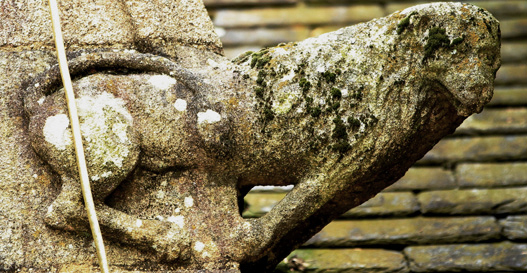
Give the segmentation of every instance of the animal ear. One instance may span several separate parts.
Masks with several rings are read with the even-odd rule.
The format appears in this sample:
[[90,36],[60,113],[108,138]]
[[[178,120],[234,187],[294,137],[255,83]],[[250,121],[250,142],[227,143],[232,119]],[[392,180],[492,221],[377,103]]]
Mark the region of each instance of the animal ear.
[[[76,77],[102,71],[114,70],[147,73],[151,72],[168,75],[175,78],[186,86],[192,91],[203,90],[210,87],[198,76],[169,59],[151,54],[143,54],[132,51],[111,51],[109,52],[98,52],[82,55],[69,61],[68,64],[71,76]],[[38,101],[43,97],[51,94],[60,88],[62,83],[58,63],[30,82],[23,84],[26,88],[24,99],[24,104],[26,112],[31,116],[38,105]]]

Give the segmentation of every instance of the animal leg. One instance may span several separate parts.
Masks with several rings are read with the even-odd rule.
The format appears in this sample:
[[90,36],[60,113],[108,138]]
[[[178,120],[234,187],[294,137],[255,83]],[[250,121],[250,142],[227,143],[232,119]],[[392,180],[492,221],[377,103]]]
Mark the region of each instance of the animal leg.
[[69,177],[63,176],[62,179],[63,185],[60,193],[54,201],[48,208],[48,210],[45,216],[45,222],[50,226],[56,229],[60,229],[72,231],[87,230],[84,221],[79,221],[79,219],[87,219],[86,213],[83,206],[81,188],[78,181]]
[[103,203],[97,203],[96,207],[98,219],[103,233],[115,240],[124,243],[134,245],[146,250],[155,250],[159,259],[165,261],[186,260],[190,258],[190,247],[191,243],[187,232],[181,227],[173,223],[164,221],[140,219],[112,208]]

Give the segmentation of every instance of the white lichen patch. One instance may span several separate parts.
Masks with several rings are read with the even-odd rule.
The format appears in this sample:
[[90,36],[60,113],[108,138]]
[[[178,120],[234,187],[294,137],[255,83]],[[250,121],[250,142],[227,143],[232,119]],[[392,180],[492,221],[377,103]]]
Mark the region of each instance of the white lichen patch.
[[212,67],[217,68],[219,67],[219,64],[215,61],[211,59],[208,59],[207,62],[208,65]]
[[219,122],[221,119],[221,115],[218,113],[212,110],[209,109],[205,111],[207,112],[198,112],[197,116],[198,118],[198,124],[207,123],[211,124],[214,123]]
[[[100,166],[106,166],[111,162],[118,168],[123,167],[123,161],[129,153],[130,140],[128,136],[130,127],[132,126],[132,117],[126,108],[123,100],[115,97],[111,94],[105,92],[96,96],[84,96],[76,100],[79,115],[81,122],[81,130],[86,143],[85,148],[89,155],[87,159],[95,165]],[[101,168],[99,175],[109,171]],[[96,171],[93,175],[98,175]]]
[[290,52],[285,49],[281,47],[276,48],[272,49],[272,53],[275,53],[272,55],[279,56],[283,56],[281,55],[285,56],[289,54],[289,53]]
[[37,102],[39,105],[42,105],[45,100],[45,96],[44,96],[40,98]]
[[181,111],[185,111],[187,108],[187,101],[182,99],[177,99],[174,104],[174,108],[175,106],[176,110]]
[[156,194],[156,198],[159,199],[163,199],[165,196],[165,192],[161,190],[159,190]]
[[153,77],[152,75],[148,81],[148,83],[161,90],[166,90],[168,89],[177,83],[177,81],[173,78],[169,76],[165,75],[154,75]]
[[341,89],[341,93],[343,98],[347,98],[349,95],[349,91],[346,89]]
[[288,74],[286,74],[282,79],[281,78],[279,82],[288,82],[292,80],[296,75],[296,74],[293,69],[291,69]]
[[112,131],[119,139],[121,143],[125,143],[128,142],[127,129],[127,124],[119,123],[114,123],[112,127]]
[[185,197],[184,202],[185,207],[187,207],[188,208],[193,206],[194,202],[193,198],[189,196],[190,197]]
[[285,114],[289,112],[294,104],[298,98],[298,94],[293,93],[290,93],[286,94],[280,94],[277,100],[274,101],[272,105],[272,109],[274,113],[279,114]]
[[184,216],[178,215],[180,216],[169,216],[167,219],[167,221],[175,224],[180,228],[183,228],[184,226]]
[[142,220],[138,219],[137,219],[135,223],[135,226],[139,228],[140,227],[142,226]]
[[59,115],[52,116],[47,118],[44,126],[43,131],[44,137],[46,141],[52,144],[59,150],[65,150],[67,146],[72,145],[72,135],[71,130],[68,130],[69,124],[69,119],[67,115],[63,114],[57,114]]
[[204,250],[205,246],[205,244],[199,241],[197,241],[194,246],[194,250],[198,252],[202,252]]

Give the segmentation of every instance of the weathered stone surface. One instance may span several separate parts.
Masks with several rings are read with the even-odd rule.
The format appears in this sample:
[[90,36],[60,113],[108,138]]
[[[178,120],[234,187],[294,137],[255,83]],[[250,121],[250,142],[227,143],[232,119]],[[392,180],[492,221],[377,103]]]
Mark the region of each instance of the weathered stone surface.
[[374,197],[366,202],[344,213],[341,217],[348,218],[371,217],[374,216],[404,216],[412,214],[419,210],[419,205],[416,196],[410,192],[386,192],[378,194]]
[[522,135],[516,136],[499,136],[477,137],[465,137],[445,139],[440,142],[418,162],[423,164],[430,163],[461,162],[459,161],[482,161],[505,160],[516,160],[527,159],[527,137]]
[[420,246],[408,247],[403,251],[409,262],[409,267],[412,272],[455,272],[464,271],[477,272],[524,271],[527,266],[527,255],[524,254],[527,250],[527,245],[523,244],[516,244],[508,242],[503,243],[485,244],[478,244],[472,245],[464,244],[429,246]]
[[403,245],[471,242],[483,241],[492,239],[499,238],[501,229],[494,217],[437,218],[419,217],[417,218],[397,219],[341,221],[335,221],[326,226],[323,230],[306,242],[304,246],[311,247],[352,247],[368,245]]
[[343,250],[331,249],[301,249],[295,251],[288,256],[286,261],[280,263],[276,270],[279,272],[289,272],[303,268],[307,272],[339,272],[360,273],[365,272],[394,273],[399,273],[408,272],[408,268],[404,256],[399,252],[376,249],[347,249]]
[[[126,1],[126,5],[119,1],[104,1],[97,3],[87,0],[76,0],[74,1],[59,1],[61,13],[62,28],[66,45],[70,50],[89,47],[136,48],[142,49],[148,47],[187,45],[204,46],[213,51],[221,52],[221,44],[218,37],[213,31],[213,25],[201,1],[197,0],[174,1],[168,0],[157,1],[155,5],[151,5],[149,1],[138,0]],[[0,47],[17,47],[17,49],[53,49],[54,43],[48,6],[46,1],[39,1],[29,4],[24,1],[16,1],[2,2],[2,22],[0,26]]]
[[527,185],[527,163],[516,162],[514,163],[475,163],[459,164],[456,168],[455,174],[460,188],[461,187],[484,188],[507,186],[518,186]]
[[493,98],[489,104],[495,106],[522,106],[527,105],[527,87],[523,87],[519,86],[520,87],[500,87],[496,88],[494,94]]
[[449,189],[457,187],[457,184],[451,171],[445,170],[441,168],[419,167],[414,167],[409,169],[405,175],[395,183],[386,189],[385,191],[409,191],[416,190],[439,189]]
[[421,204],[421,211],[426,214],[447,214],[451,215],[462,214],[494,214],[517,213],[522,213],[527,212],[527,188],[523,187],[519,188],[491,189],[456,190],[436,191],[425,192],[418,194],[419,203]]
[[516,216],[507,216],[506,218],[499,221],[500,227],[501,225],[503,229],[503,233],[505,237],[511,240],[522,240],[527,239],[527,215],[518,215]]
[[508,109],[487,109],[479,114],[473,115],[465,120],[460,127],[456,130],[455,134],[495,134],[499,133],[504,134],[512,134],[527,133],[527,108],[510,108]]
[[527,64],[509,64],[503,66],[497,74],[496,77],[496,84],[508,85],[517,84],[527,84],[527,77],[524,76],[527,75]]
[[309,28],[302,26],[294,26],[289,28],[271,29],[264,28],[250,29],[230,29],[226,31],[225,35],[221,36],[221,40],[224,46],[230,46],[242,44],[242,43],[246,45],[254,44],[262,46],[273,46],[280,43],[296,41],[305,39],[309,37]]
[[215,13],[214,24],[221,27],[246,27],[269,26],[301,24],[305,24],[309,25],[316,24],[344,24],[355,23],[370,20],[376,17],[380,17],[385,15],[381,7],[374,5],[359,5],[350,7],[303,7],[303,6],[287,8],[266,8],[250,10],[221,10]]
[[[470,114],[480,111],[491,98],[495,73],[500,66],[498,22],[483,10],[461,3],[446,3],[417,7],[366,23],[296,43],[287,44],[246,55],[232,62],[220,55],[221,49],[201,3],[193,1],[166,1],[153,5],[128,0],[119,11],[126,10],[124,21],[134,36],[128,40],[101,35],[101,44],[92,44],[90,35],[99,35],[95,28],[85,29],[87,24],[101,22],[94,1],[80,0],[65,2],[68,35],[70,67],[77,89],[77,102],[94,107],[83,107],[82,124],[89,157],[98,216],[107,244],[112,269],[149,271],[190,270],[266,272],[271,269],[294,248],[300,245],[333,219],[370,198],[402,176],[409,167],[444,136],[451,132]],[[9,71],[0,75],[2,109],[7,109],[0,116],[1,139],[8,148],[2,168],[0,199],[15,201],[1,203],[2,220],[17,224],[1,225],[5,235],[0,243],[10,255],[0,261],[9,270],[29,269],[37,271],[82,267],[95,262],[71,152],[65,108],[60,95],[60,77],[50,45],[51,41],[45,21],[30,24],[36,35],[16,31],[19,22],[9,16],[19,15],[13,7],[23,7],[21,14],[45,18],[42,3],[24,7],[24,1],[12,1],[3,6],[1,35],[21,45],[6,44],[0,49],[2,71]],[[253,185],[296,185],[272,210],[259,219],[242,219],[238,204]],[[105,30],[111,31],[114,24],[106,20]],[[126,29],[119,20],[114,27]],[[82,10],[75,7],[90,2]],[[96,139],[99,133],[107,138]]]

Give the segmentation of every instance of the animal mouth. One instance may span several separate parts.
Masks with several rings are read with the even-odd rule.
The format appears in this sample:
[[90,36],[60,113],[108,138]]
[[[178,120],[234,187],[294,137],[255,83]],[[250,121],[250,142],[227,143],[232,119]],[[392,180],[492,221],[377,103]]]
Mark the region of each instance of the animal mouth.
[[449,103],[453,106],[456,111],[456,114],[461,117],[467,117],[475,113],[480,113],[483,109],[484,105],[489,102],[492,97],[492,90],[488,91],[488,87],[482,86],[473,86],[468,88],[464,86],[454,86],[449,88],[439,80],[434,80],[430,82],[430,88],[436,92],[440,92]]

